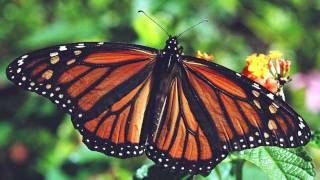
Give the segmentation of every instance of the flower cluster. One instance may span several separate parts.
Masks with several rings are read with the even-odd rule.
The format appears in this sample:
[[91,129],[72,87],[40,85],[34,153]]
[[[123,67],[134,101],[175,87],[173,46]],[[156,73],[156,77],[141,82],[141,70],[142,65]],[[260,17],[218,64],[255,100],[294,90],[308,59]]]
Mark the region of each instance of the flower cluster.
[[246,76],[253,80],[262,85],[269,90],[274,93],[282,93],[282,87],[285,83],[289,81],[289,73],[291,62],[284,59],[282,53],[278,51],[270,51],[268,55],[262,54],[253,54],[247,57],[246,61],[246,65],[243,70],[242,73]]

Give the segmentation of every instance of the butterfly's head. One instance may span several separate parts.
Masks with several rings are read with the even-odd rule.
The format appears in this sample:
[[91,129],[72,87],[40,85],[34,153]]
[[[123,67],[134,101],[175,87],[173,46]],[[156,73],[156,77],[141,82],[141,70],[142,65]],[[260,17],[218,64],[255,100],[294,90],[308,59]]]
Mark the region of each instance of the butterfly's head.
[[166,42],[166,45],[176,46],[178,44],[178,40],[176,36],[169,36],[169,37]]
[[183,50],[179,46],[178,40],[176,36],[169,36],[168,40],[167,38],[165,49],[164,47],[163,52],[169,55],[172,54],[178,55],[177,58],[180,54],[181,56],[181,50]]

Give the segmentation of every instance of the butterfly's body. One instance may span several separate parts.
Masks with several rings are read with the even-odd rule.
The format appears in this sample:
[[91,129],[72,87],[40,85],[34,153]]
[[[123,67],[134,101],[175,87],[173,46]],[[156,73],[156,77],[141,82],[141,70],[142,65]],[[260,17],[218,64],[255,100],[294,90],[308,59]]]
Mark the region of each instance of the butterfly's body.
[[[157,133],[152,133],[158,131],[159,124],[160,124],[163,117],[163,113],[166,105],[167,95],[171,87],[172,83],[172,79],[179,73],[179,69],[181,65],[179,61],[182,51],[181,53],[178,42],[175,37],[170,38],[166,42],[165,46],[159,53],[156,59],[157,61],[155,64],[154,71],[152,75],[153,77],[151,96],[146,113],[145,120],[144,122],[148,124],[148,125],[145,125],[146,128],[152,135]],[[147,122],[151,122],[149,125]]]
[[108,155],[120,158],[127,158],[142,155],[145,151],[147,156],[160,166],[177,172],[196,174],[205,174],[209,172],[231,152],[261,146],[297,147],[306,144],[310,137],[310,131],[307,125],[299,115],[284,101],[258,84],[238,73],[211,62],[190,56],[182,55],[182,50],[175,37],[169,37],[164,48],[160,50],[138,45],[119,43],[80,43],[61,45],[39,50],[20,57],[11,63],[7,69],[7,77],[17,85],[46,97],[70,114],[75,128],[79,130],[83,138],[83,142],[92,150],[102,152]]

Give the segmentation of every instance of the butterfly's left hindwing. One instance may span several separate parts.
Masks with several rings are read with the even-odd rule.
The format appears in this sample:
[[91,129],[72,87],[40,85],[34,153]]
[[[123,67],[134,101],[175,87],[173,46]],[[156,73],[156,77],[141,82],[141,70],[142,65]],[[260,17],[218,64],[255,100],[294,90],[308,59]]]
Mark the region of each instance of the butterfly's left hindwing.
[[151,73],[153,69],[157,51],[151,48],[134,45],[130,45],[117,43],[77,43],[57,46],[37,51],[20,57],[10,64],[7,69],[7,76],[11,81],[27,90],[35,92],[48,98],[71,115],[74,126],[78,129],[83,136],[83,141],[90,149],[121,158],[136,156],[144,153],[144,141],[139,138],[144,132],[141,131],[142,123],[150,92],[150,88],[152,80]]

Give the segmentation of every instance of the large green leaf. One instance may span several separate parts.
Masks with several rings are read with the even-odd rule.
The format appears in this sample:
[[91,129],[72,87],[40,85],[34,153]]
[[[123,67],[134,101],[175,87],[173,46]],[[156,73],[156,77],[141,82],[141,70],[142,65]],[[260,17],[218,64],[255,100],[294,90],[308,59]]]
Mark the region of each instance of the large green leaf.
[[315,173],[314,166],[311,159],[305,152],[302,148],[292,149],[287,149],[275,147],[258,147],[260,148],[246,150],[242,153],[241,157],[254,164],[260,168],[272,179],[296,180],[299,179],[315,179]]

